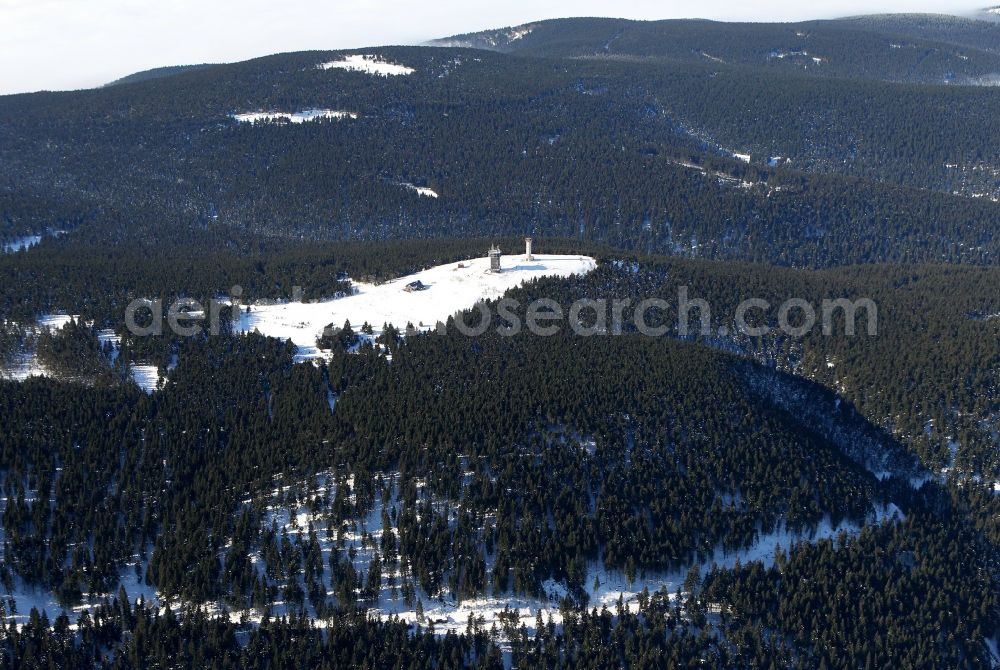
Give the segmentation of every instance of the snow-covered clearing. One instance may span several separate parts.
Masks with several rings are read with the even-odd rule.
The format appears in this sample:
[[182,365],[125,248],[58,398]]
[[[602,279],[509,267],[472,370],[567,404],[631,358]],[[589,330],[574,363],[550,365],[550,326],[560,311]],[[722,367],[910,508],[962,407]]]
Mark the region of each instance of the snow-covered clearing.
[[[69,607],[61,605],[53,592],[28,584],[19,576],[13,576],[10,590],[0,585],[0,601],[3,605],[7,620],[13,620],[16,626],[21,626],[27,623],[32,609],[36,609],[40,613],[45,612],[51,621],[61,614],[66,614],[71,623],[71,629],[76,629],[77,618],[85,611],[90,611],[106,598],[112,598],[117,595],[117,587],[110,593],[82,593],[82,603]],[[154,587],[147,585],[137,576],[133,565],[121,570],[119,577],[119,585],[125,588],[131,602],[136,603],[141,597],[144,603],[156,602],[156,592]],[[4,553],[10,548],[7,544],[4,529],[0,526],[0,555],[5,561],[8,557]],[[29,502],[37,501],[37,496],[28,491],[25,499]],[[0,510],[6,509],[7,497],[3,495],[0,499]],[[50,499],[48,504],[55,505],[54,499]],[[137,555],[133,558],[138,561]]]
[[7,242],[0,244],[0,253],[14,253],[22,250],[26,250],[40,243],[44,237],[49,236],[57,237],[67,232],[60,229],[55,229],[49,228],[43,233],[27,235],[19,237]]
[[402,182],[400,185],[415,192],[420,196],[425,197],[438,198],[439,194],[432,189],[427,187],[420,187],[410,183]]
[[0,369],[0,378],[16,381],[24,381],[30,377],[39,376],[51,376],[51,371],[44,367],[33,353],[27,353],[19,356],[17,361],[6,367]]
[[[23,351],[18,354],[17,360],[6,366],[0,366],[0,378],[22,381],[34,376],[51,376],[52,372],[42,365],[33,349],[29,351]],[[34,328],[28,326],[25,330],[27,334],[43,329],[49,329],[56,330],[61,328],[72,319],[79,318],[79,316],[63,314],[46,314],[38,318]]]
[[[244,309],[237,329],[242,332],[257,330],[262,334],[292,341],[300,348],[300,354],[305,357],[317,355],[316,340],[329,323],[339,328],[348,319],[355,330],[367,321],[378,336],[384,324],[391,324],[402,330],[409,324],[424,332],[458,312],[473,307],[479,300],[499,298],[509,289],[531,280],[549,276],[563,277],[590,272],[596,267],[596,260],[586,256],[535,255],[534,261],[525,261],[521,254],[502,257],[501,273],[489,273],[489,258],[479,258],[435,267],[379,285],[363,283],[355,284],[356,292],[352,295],[334,300],[312,303],[302,302],[252,306],[248,315]],[[409,293],[403,287],[418,280],[427,288]]]
[[38,326],[42,328],[59,329],[66,325],[71,319],[79,319],[79,315],[55,314],[47,314],[40,317],[37,322]]
[[109,362],[113,365],[118,357],[121,341],[121,337],[116,334],[113,329],[103,329],[98,332],[97,336],[102,348],[110,344],[111,347],[110,358]]
[[768,55],[768,59],[772,59],[774,58],[781,59],[799,57],[808,57],[809,55],[807,51],[803,51],[795,50],[797,51],[774,50]]
[[507,37],[509,42],[513,42],[522,39],[534,31],[534,25],[524,25],[522,26],[516,27],[507,32]]
[[468,48],[484,48],[498,49],[520,40],[534,32],[536,24],[525,24],[519,26],[477,35],[475,40],[449,39],[434,40],[428,43],[430,46]]
[[156,390],[161,379],[157,366],[140,364],[136,364],[131,367],[132,378],[138,386],[148,393],[150,393]]
[[[66,614],[71,623],[70,629],[76,629],[78,617],[84,612],[89,612],[102,603],[105,598],[110,599],[118,595],[118,589],[108,593],[83,593],[83,602],[69,607],[61,605],[52,592],[42,588],[26,584],[20,577],[14,577],[13,590],[9,591],[0,586],[0,597],[6,610],[8,620],[13,620],[18,627],[27,623],[32,609],[46,613],[51,622],[61,614]],[[136,575],[133,567],[129,566],[120,571],[119,586],[124,587],[131,603],[136,604],[140,599],[147,604],[156,604],[158,601],[155,587],[145,584],[143,580]]]
[[733,157],[746,163],[750,163],[751,159],[751,154],[735,153],[734,151]]
[[[0,378],[22,381],[34,376],[45,376],[52,377],[57,375],[41,363],[35,350],[23,351],[14,363],[6,367],[0,367]],[[131,376],[138,386],[148,393],[155,391],[161,379],[157,366],[137,363],[132,365],[130,369]],[[45,314],[38,318],[34,328],[28,327],[28,332],[45,329],[58,330],[64,327],[71,319],[76,320],[80,319],[79,315],[59,314]],[[110,343],[111,347],[109,363],[113,365],[118,357],[121,338],[111,329],[105,329],[98,332],[97,336],[102,347]]]
[[[134,363],[130,367],[131,377],[140,388],[147,393],[151,393],[159,388],[160,383],[166,379],[159,374],[158,366],[146,364]],[[102,345],[111,344],[110,358],[109,363],[113,365],[118,358],[121,339],[111,328],[98,332],[98,338]]]
[[323,63],[318,66],[322,69],[340,69],[367,73],[373,75],[386,77],[412,74],[416,69],[403,65],[394,63],[384,60],[378,55],[351,54],[346,56],[342,59]]
[[322,119],[342,119],[347,118],[356,119],[359,114],[340,110],[320,109],[309,109],[298,112],[252,112],[235,114],[231,115],[237,122],[254,124],[259,122],[282,121],[293,123],[302,123]]
[[42,235],[30,235],[17,238],[12,241],[4,243],[0,248],[5,253],[13,253],[23,249],[27,249],[38,244],[42,240]]

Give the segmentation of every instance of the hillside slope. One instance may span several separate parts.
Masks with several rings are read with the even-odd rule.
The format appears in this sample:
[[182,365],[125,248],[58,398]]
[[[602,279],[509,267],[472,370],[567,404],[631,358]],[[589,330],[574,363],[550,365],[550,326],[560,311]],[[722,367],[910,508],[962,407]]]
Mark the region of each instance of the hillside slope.
[[726,23],[698,20],[637,21],[589,18],[548,20],[505,29],[453,36],[432,42],[442,46],[464,46],[525,55],[567,57],[650,58],[689,62],[737,64],[808,75],[920,83],[981,83],[1000,73],[1000,27],[988,22],[931,15],[887,15],[795,23]]
[[[808,76],[740,65],[597,59],[553,59],[458,49],[396,47],[355,52],[313,52],[279,55],[89,91],[0,97],[0,238],[11,241],[56,230],[73,230],[66,243],[140,241],[176,245],[204,232],[243,238],[370,239],[538,234],[584,239],[645,251],[812,266],[879,261],[991,262],[997,253],[1000,135],[998,101],[989,87],[934,87]],[[269,123],[240,122],[264,114],[279,120]],[[291,124],[280,121],[294,114],[315,120]],[[390,65],[407,74],[382,75]]]

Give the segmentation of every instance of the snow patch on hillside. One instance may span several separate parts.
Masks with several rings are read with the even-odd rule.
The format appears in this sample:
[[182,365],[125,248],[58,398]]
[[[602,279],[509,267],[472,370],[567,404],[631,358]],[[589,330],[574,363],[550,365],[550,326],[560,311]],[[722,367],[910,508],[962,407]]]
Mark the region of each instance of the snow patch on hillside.
[[998,649],[998,637],[992,638],[984,638],[991,657],[990,661],[992,669],[1000,667],[1000,649]]
[[368,55],[354,54],[347,56],[340,60],[326,62],[319,65],[318,67],[325,70],[330,69],[340,69],[361,72],[382,77],[408,75],[413,73],[416,69],[387,61],[376,55]]
[[513,42],[522,39],[534,31],[534,25],[525,25],[514,28],[507,32],[507,36],[508,42]]
[[974,76],[966,76],[961,78],[958,83],[965,85],[987,87],[995,87],[1000,86],[1000,73],[989,73],[984,75]]
[[23,249],[27,249],[38,244],[42,240],[42,235],[27,235],[5,243],[0,248],[5,253],[14,253]]
[[[106,593],[82,593],[81,602],[71,606],[61,604],[53,592],[43,587],[26,583],[20,576],[14,575],[8,585],[0,585],[0,600],[5,610],[7,620],[12,622],[19,629],[28,622],[32,608],[47,615],[50,621],[54,621],[60,614],[65,614],[70,620],[70,630],[76,630],[78,617],[85,611],[90,612],[104,600],[115,597],[118,592],[118,585],[124,587],[131,603],[136,603],[140,598],[146,603],[158,603],[155,588],[146,584],[137,574],[133,565],[119,572],[119,581],[114,590]],[[6,552],[11,550],[7,542],[5,530],[0,526],[0,564],[11,559]],[[34,503],[39,499],[36,491],[27,490],[25,497],[25,502]],[[6,509],[8,500],[7,496],[0,496],[0,514]],[[141,573],[145,575],[145,568],[148,561],[141,562]],[[48,499],[49,506],[55,505],[55,500],[51,495]],[[134,555],[134,560],[140,562],[139,556]]]
[[12,240],[0,244],[0,253],[15,253],[22,250],[26,250],[40,243],[44,237],[49,236],[56,237],[65,234],[65,230],[48,228],[43,233],[27,235],[15,238]]
[[415,192],[420,196],[434,198],[438,198],[439,194],[432,189],[427,187],[420,187],[410,183],[402,182],[400,185]]
[[157,389],[161,379],[157,366],[153,365],[140,364],[136,364],[131,366],[131,375],[136,384],[147,393],[151,393]]
[[40,316],[37,322],[38,326],[42,328],[59,329],[66,325],[71,320],[79,319],[79,315],[55,314],[48,314]]
[[[0,597],[8,615],[8,621],[12,620],[19,629],[29,621],[32,609],[46,614],[50,621],[54,621],[59,615],[64,614],[70,619],[70,630],[76,630],[78,617],[85,612],[91,612],[106,599],[111,599],[118,595],[118,589],[107,593],[82,593],[82,602],[74,605],[64,605],[60,603],[53,592],[43,587],[27,584],[21,577],[14,577],[11,590],[0,588]],[[141,601],[147,604],[158,604],[158,598],[156,588],[147,584],[135,574],[134,568],[128,567],[121,571],[118,585],[124,588],[130,602],[134,605]]]
[[51,372],[40,363],[37,357],[32,353],[27,353],[19,356],[18,359],[7,367],[0,368],[0,378],[16,381],[24,381],[30,377],[41,376],[51,376]]
[[[508,290],[528,281],[547,276],[564,277],[588,273],[596,267],[596,260],[584,256],[536,255],[534,261],[524,261],[522,254],[502,257],[501,273],[489,273],[489,259],[480,258],[435,267],[379,285],[363,283],[355,284],[356,292],[351,296],[315,303],[291,303],[251,306],[248,314],[244,309],[236,327],[239,332],[258,331],[262,334],[291,341],[300,348],[300,355],[317,355],[316,340],[328,323],[339,327],[348,319],[355,329],[367,322],[373,327],[375,336],[380,334],[384,324],[391,324],[402,330],[409,322],[419,331],[427,331],[457,312],[473,307],[479,300],[499,298]],[[403,289],[416,280],[428,288],[420,291],[408,292]]]
[[[462,633],[467,627],[470,616],[474,616],[487,630],[494,624],[501,628],[500,615],[505,609],[516,612],[519,626],[523,624],[532,635],[539,612],[544,620],[562,624],[559,602],[569,592],[565,584],[549,579],[542,584],[545,596],[538,598],[508,595],[470,599],[459,602],[447,595],[431,599],[421,592],[424,617],[423,625],[433,621],[435,633],[442,634],[447,632]],[[688,570],[660,574],[646,573],[630,583],[622,571],[606,569],[598,563],[590,563],[585,580],[589,595],[588,609],[606,607],[613,611],[620,600],[626,609],[634,613],[639,610],[639,598],[645,589],[650,593],[663,592],[672,595],[683,587]],[[797,533],[785,529],[759,536],[753,546],[737,551],[725,552],[720,549],[709,559],[699,565],[701,575],[706,575],[714,564],[721,568],[732,569],[737,563],[760,562],[767,568],[773,566],[778,547],[787,555],[791,547],[801,542],[816,542],[836,538],[841,532],[852,538],[861,531],[857,525],[845,522],[835,527],[825,518],[813,533]],[[396,617],[412,625],[419,623],[415,609],[409,608],[400,600],[389,601],[381,597],[376,612],[381,618]],[[877,509],[874,515],[875,520],[899,518],[898,509]]]
[[534,32],[536,24],[524,24],[519,26],[465,36],[463,40],[461,36],[436,40],[429,43],[430,45],[444,47],[502,49],[520,40]]
[[[37,354],[34,350],[27,350],[20,353],[15,360],[5,366],[0,366],[0,378],[18,381],[23,381],[31,377],[40,376],[52,376],[52,371],[45,367],[39,360]],[[33,327],[29,326],[25,328],[25,333],[29,335],[43,329],[59,330],[72,319],[80,319],[79,315],[57,314],[46,314],[39,317]]]
[[[36,351],[32,349],[21,352],[15,361],[6,366],[0,366],[0,378],[23,382],[30,377],[41,376],[53,377],[57,374],[41,363]],[[131,377],[140,388],[149,393],[157,390],[162,379],[157,366],[153,365],[132,363],[129,370]],[[80,315],[58,314],[45,314],[38,318],[34,326],[25,329],[28,334],[42,330],[60,330],[71,320],[80,320]],[[121,337],[111,329],[104,329],[97,332],[97,338],[103,348],[110,343],[108,363],[113,366],[120,353]],[[93,322],[85,322],[89,327]]]
[[310,109],[298,112],[252,112],[235,114],[231,115],[237,122],[254,124],[260,122],[286,121],[292,123],[302,123],[322,119],[341,119],[348,118],[355,119],[359,116],[355,113],[340,110],[320,109]]

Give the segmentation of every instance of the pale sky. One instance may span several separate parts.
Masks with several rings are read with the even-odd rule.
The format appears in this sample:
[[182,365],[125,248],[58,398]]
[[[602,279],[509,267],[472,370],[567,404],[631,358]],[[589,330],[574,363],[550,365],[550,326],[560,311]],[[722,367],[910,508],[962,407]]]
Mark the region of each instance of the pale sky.
[[396,0],[310,0],[294,2],[283,0],[0,0],[0,93],[83,88],[97,86],[133,72],[166,65],[237,61],[273,53],[312,49],[333,49],[396,44],[417,44],[437,37],[569,16],[610,16],[639,19],[694,18],[753,21],[792,21],[879,12],[926,12],[968,14],[990,0],[815,0],[807,3],[800,0],[615,0]]

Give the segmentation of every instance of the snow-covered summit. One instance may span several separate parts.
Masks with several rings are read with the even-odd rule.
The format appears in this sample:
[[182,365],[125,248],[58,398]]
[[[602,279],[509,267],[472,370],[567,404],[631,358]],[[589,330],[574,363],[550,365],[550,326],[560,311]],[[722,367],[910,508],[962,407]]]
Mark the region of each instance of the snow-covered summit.
[[[378,334],[387,322],[402,330],[410,322],[419,330],[428,330],[457,312],[472,307],[479,300],[500,297],[509,289],[536,278],[548,276],[564,277],[589,272],[596,267],[595,259],[586,256],[536,255],[533,261],[525,261],[522,254],[502,257],[501,273],[489,273],[489,259],[484,257],[435,267],[379,285],[360,283],[355,285],[357,292],[352,296],[316,303],[289,303],[273,305],[252,306],[249,314],[243,313],[239,327],[242,332],[256,330],[265,335],[291,340],[305,354],[316,353],[316,339],[328,324],[342,325],[348,319],[356,330],[367,321]],[[409,292],[403,288],[417,280],[426,286],[425,290]]]

